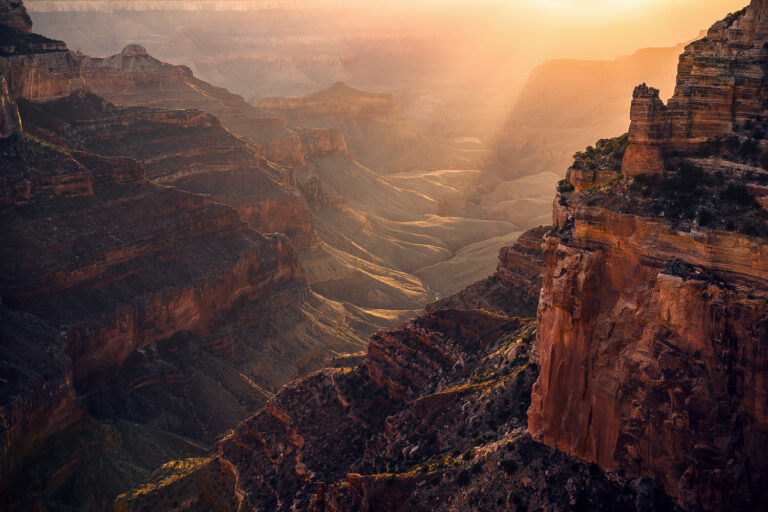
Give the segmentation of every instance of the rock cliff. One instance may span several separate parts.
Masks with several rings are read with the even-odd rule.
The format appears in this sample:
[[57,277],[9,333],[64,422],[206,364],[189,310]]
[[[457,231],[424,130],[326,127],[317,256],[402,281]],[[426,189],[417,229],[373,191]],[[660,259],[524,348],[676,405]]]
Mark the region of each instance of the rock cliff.
[[689,44],[680,57],[675,92],[666,106],[659,97],[659,91],[644,84],[636,88],[632,102],[629,135],[631,145],[624,163],[624,173],[629,176],[653,172],[660,173],[664,167],[662,151],[687,150],[718,137],[724,137],[736,132],[760,130],[764,131],[766,115],[766,63],[768,35],[765,19],[768,14],[768,5],[764,2],[752,2],[749,7],[730,15],[712,26],[705,37]]
[[65,95],[83,86],[78,67],[64,42],[51,39],[32,32],[32,22],[21,1],[3,0],[0,4],[0,75],[4,76],[8,84],[11,94],[31,98],[51,98]]
[[766,146],[764,109],[767,2],[754,0],[749,7],[713,25],[705,38],[689,45],[681,57],[675,96],[664,106],[655,90],[643,84],[634,91],[628,147],[614,139],[580,154],[566,181],[561,183],[554,207],[555,230],[545,238],[543,287],[538,312],[541,374],[533,389],[528,425],[533,438],[560,450],[597,463],[602,469],[651,476],[687,510],[761,510],[768,504],[766,491],[768,423],[765,413],[766,387],[765,318],[768,302],[765,262],[768,214],[762,205],[766,172],[761,164]]

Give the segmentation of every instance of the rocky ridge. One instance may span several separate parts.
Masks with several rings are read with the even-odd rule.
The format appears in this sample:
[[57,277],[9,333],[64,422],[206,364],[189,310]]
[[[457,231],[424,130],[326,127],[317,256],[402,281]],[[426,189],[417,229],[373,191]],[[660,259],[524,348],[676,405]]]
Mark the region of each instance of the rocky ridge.
[[249,139],[271,161],[300,168],[310,167],[310,156],[320,153],[334,153],[349,155],[346,142],[337,129],[327,126],[298,130],[288,126],[286,120],[264,109],[252,107],[241,97],[196,78],[187,66],[168,64],[150,56],[146,49],[136,43],[127,46],[118,54],[103,58],[91,57],[83,55],[76,56],[83,75],[93,92],[118,105],[127,106],[143,106],[162,109],[196,109],[208,112],[220,120],[227,129]]
[[[367,319],[311,292],[289,239],[280,234],[264,235],[248,227],[236,210],[204,196],[153,183],[146,178],[176,178],[191,160],[194,145],[210,171],[264,173],[264,161],[247,142],[225,131],[213,116],[200,112],[118,108],[85,91],[69,91],[78,84],[78,60],[63,47],[31,46],[46,39],[17,24],[25,16],[4,14],[3,37],[13,37],[14,51],[0,56],[0,154],[4,170],[0,183],[0,221],[4,244],[0,248],[1,383],[0,507],[12,509],[105,510],[117,494],[146,478],[150,469],[169,459],[204,453],[207,445],[265,401],[278,385],[318,367],[326,357],[361,346],[358,331],[368,329]],[[121,138],[124,149],[115,155],[106,149],[117,141],[108,137]],[[275,167],[268,183],[280,186],[280,169]],[[35,67],[43,62],[51,67],[41,74]],[[20,3],[10,2],[12,9],[24,10]]]

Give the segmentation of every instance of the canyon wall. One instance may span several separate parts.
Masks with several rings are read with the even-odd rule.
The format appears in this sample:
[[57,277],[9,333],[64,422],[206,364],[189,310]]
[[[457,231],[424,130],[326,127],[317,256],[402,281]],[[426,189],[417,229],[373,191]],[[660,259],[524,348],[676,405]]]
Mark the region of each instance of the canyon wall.
[[[749,7],[715,24],[704,39],[691,43],[681,57],[675,95],[665,107],[655,89],[642,85],[634,92],[628,147],[608,141],[596,150],[577,154],[577,169],[559,189],[554,208],[555,230],[545,237],[543,286],[538,313],[541,374],[533,389],[528,424],[532,437],[557,449],[597,463],[602,469],[650,476],[689,510],[762,510],[768,503],[765,454],[768,449],[768,419],[766,412],[768,277],[766,238],[768,214],[761,205],[762,185],[768,175],[760,163],[766,147],[764,111],[767,1],[754,0]],[[583,173],[585,168],[602,169],[605,175]]]
[[328,125],[298,131],[288,126],[285,119],[267,110],[249,105],[242,97],[198,79],[188,67],[161,62],[149,55],[146,49],[137,44],[129,44],[118,54],[103,58],[78,55],[77,60],[90,90],[117,105],[128,106],[143,106],[162,109],[195,109],[205,111],[215,116],[229,130],[250,140],[271,161],[303,169],[310,165],[309,159],[314,154],[327,152],[350,155],[346,142],[339,132]]
[[[237,210],[206,196],[154,183],[241,173],[270,200],[284,199],[283,210],[294,216],[250,211],[252,222],[268,232],[295,226],[299,235],[309,232],[302,197],[282,184],[291,177],[280,167],[265,162],[256,146],[224,129],[214,116],[200,111],[117,107],[82,89],[78,59],[57,41],[53,46],[16,22],[24,16],[3,11],[1,3],[3,47],[0,63],[0,153],[4,167],[0,183],[0,292],[2,391],[0,398],[0,507],[26,509],[67,508],[101,510],[111,508],[114,496],[145,478],[152,467],[171,458],[203,453],[206,446],[266,401],[280,384],[320,366],[325,357],[362,346],[358,331],[370,329],[367,319],[311,292],[290,241],[282,234],[264,235],[248,227]],[[43,62],[45,73],[34,67]]]

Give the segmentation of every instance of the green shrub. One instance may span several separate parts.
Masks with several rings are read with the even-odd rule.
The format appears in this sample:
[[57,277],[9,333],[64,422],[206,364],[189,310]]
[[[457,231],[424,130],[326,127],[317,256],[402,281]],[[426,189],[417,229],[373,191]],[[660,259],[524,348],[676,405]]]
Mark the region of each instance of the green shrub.
[[558,182],[558,184],[557,188],[560,193],[566,193],[571,192],[576,189],[575,188],[573,184],[567,179],[563,179]]
[[728,14],[724,20],[726,24],[726,27],[731,27],[731,26],[735,21],[746,13],[747,8],[746,7],[742,9]]

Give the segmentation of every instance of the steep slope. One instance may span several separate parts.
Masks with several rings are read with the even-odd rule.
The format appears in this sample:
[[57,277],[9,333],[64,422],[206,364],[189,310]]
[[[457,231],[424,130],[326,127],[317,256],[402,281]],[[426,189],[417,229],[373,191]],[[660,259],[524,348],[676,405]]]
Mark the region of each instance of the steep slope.
[[[260,171],[259,160],[244,142],[223,130],[214,118],[200,112],[120,110],[85,92],[69,93],[69,78],[79,74],[77,63],[58,42],[54,50],[28,45],[46,38],[32,34],[27,23],[25,32],[4,24],[3,31],[29,53],[0,56],[0,152],[3,174],[0,184],[0,292],[2,391],[0,398],[0,507],[22,509],[105,510],[118,493],[147,477],[149,469],[170,458],[204,453],[207,445],[265,401],[280,384],[318,367],[327,356],[362,346],[357,332],[371,329],[367,319],[311,292],[293,248],[284,235],[261,235],[241,221],[237,211],[203,196],[151,183],[141,162],[124,156],[97,155],[83,150],[100,144],[108,134],[118,134],[136,154],[189,156],[189,146],[197,142],[206,165],[215,170],[232,162]],[[169,165],[150,168],[154,176],[172,176],[180,168]],[[20,15],[3,14],[3,20],[25,20],[22,4],[9,3]],[[38,71],[41,56],[54,55],[50,69]],[[29,129],[66,146],[51,144],[25,131],[29,119]],[[42,102],[41,91],[62,97]]]
[[[715,23],[704,38],[688,45],[680,59],[675,95],[665,106],[655,90],[643,85],[635,89],[627,147],[609,143],[580,154],[554,205],[557,229],[544,240],[545,273],[538,315],[541,375],[533,390],[528,426],[534,439],[596,463],[604,469],[651,476],[690,510],[763,510],[768,504],[766,491],[768,422],[765,412],[766,395],[768,284],[765,265],[768,213],[765,209],[766,94],[768,23],[768,1],[754,0],[746,9]],[[622,160],[605,153],[609,147],[625,149]]]

